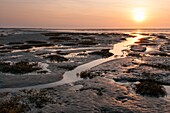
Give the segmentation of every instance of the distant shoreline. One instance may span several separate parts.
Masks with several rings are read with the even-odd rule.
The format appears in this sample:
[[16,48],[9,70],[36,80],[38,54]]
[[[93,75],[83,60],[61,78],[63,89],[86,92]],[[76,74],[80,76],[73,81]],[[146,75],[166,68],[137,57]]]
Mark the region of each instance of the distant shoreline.
[[96,30],[94,31],[99,30],[99,31],[102,30],[107,30],[105,31],[110,30],[170,30],[170,28],[45,28],[41,27],[43,28],[39,27],[0,27],[0,29],[35,29],[50,30],[88,30],[86,31],[90,30],[91,31]]

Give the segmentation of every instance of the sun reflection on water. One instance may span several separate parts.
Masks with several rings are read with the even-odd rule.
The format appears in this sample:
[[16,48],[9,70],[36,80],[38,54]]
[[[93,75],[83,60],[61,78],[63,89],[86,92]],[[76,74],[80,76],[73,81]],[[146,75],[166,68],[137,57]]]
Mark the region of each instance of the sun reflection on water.
[[141,39],[145,37],[139,34],[138,34],[133,35],[137,37],[134,37],[126,38],[126,41],[116,44],[113,45],[113,49],[109,51],[112,53],[117,56],[117,55],[120,56],[121,55],[122,57],[122,53],[124,57],[125,53],[122,52],[125,50],[130,49],[130,45],[134,45],[136,43],[134,42],[139,42],[140,38]]

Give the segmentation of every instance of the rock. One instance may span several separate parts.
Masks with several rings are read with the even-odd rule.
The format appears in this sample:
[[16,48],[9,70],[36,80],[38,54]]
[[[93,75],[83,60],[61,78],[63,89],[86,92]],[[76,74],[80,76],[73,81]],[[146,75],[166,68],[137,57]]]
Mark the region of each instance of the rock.
[[163,45],[160,47],[160,51],[161,51],[165,52],[170,53],[170,45],[168,43],[167,45]]
[[131,51],[140,52],[145,52],[146,51],[146,47],[141,46],[137,45],[132,45],[131,47]]

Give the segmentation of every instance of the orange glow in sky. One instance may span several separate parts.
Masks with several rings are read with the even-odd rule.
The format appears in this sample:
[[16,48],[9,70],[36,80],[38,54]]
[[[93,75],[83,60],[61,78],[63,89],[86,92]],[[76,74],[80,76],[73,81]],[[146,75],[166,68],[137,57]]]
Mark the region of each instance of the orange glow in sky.
[[133,28],[146,27],[153,28],[158,27],[165,28],[170,27],[169,19],[170,15],[169,9],[170,11],[169,3],[170,5],[170,0],[0,0],[0,27],[44,27],[67,28]]

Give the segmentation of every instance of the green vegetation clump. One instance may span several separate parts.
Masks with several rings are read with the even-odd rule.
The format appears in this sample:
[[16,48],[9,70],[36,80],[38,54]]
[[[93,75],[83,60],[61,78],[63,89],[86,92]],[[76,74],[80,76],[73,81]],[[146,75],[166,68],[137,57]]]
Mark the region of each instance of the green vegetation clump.
[[33,72],[37,70],[43,69],[37,64],[39,63],[31,63],[24,61],[20,61],[20,62],[9,64],[11,63],[1,62],[0,63],[0,71],[4,73],[20,74],[23,74]]

